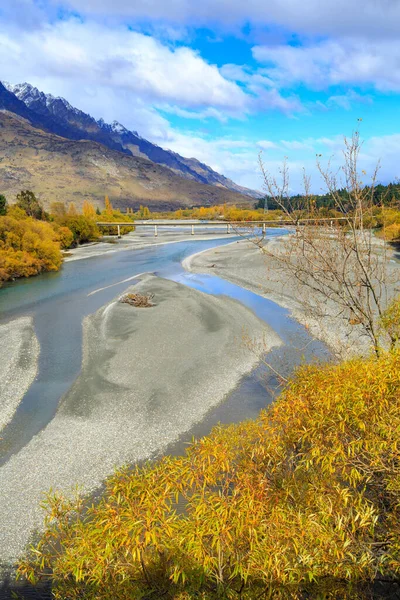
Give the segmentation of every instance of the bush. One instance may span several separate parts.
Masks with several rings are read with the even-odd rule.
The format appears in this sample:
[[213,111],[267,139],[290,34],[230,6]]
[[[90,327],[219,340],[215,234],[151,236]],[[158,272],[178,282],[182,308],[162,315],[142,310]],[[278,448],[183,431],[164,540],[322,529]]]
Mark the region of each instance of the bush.
[[382,577],[389,580],[400,576],[400,461],[399,456],[400,422],[400,353],[394,352],[378,358],[354,360],[343,364],[302,368],[275,404],[261,413],[257,420],[214,429],[210,436],[192,444],[184,457],[166,457],[154,464],[121,470],[109,479],[100,502],[88,509],[81,498],[71,501],[59,496],[49,496],[47,526],[41,540],[19,567],[19,573],[34,581],[48,573],[53,577],[55,598],[70,599],[191,598],[361,598],[359,583]]
[[[128,226],[123,226],[119,229],[122,236],[134,230],[133,221],[132,217],[117,210],[113,210],[111,206],[111,209],[106,210],[102,211],[100,216],[96,218],[98,222],[125,222],[132,225]],[[117,235],[117,227],[109,227],[101,227],[103,235]]]
[[101,233],[94,220],[83,215],[72,215],[70,214],[56,220],[63,228],[68,228],[72,232],[73,240],[70,245],[73,243],[75,245],[95,241],[101,237]]
[[9,210],[9,215],[0,217],[0,283],[19,277],[26,277],[50,270],[58,270],[62,261],[58,236],[51,224],[28,217],[24,211],[16,206]]
[[388,241],[399,241],[400,239],[400,223],[394,223],[382,229],[382,234],[385,240]]

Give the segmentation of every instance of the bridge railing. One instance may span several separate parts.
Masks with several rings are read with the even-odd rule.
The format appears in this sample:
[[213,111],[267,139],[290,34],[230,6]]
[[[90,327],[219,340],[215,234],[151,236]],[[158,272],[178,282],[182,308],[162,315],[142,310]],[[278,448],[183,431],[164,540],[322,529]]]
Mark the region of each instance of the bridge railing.
[[[131,223],[136,227],[150,227],[154,228],[154,236],[158,237],[158,227],[191,227],[191,234],[194,235],[195,231],[195,227],[204,227],[221,228],[226,226],[226,233],[230,234],[233,228],[259,226],[265,235],[268,225],[289,226],[294,227],[309,223],[327,223],[333,226],[333,222],[340,221],[346,221],[348,217],[339,217],[331,218],[327,218],[313,218],[293,220],[286,219],[270,220],[248,221],[192,221],[188,220],[174,221],[135,221]],[[97,226],[102,227],[108,227],[112,226],[117,227],[117,234],[120,239],[120,228],[129,225],[127,222],[96,222]]]

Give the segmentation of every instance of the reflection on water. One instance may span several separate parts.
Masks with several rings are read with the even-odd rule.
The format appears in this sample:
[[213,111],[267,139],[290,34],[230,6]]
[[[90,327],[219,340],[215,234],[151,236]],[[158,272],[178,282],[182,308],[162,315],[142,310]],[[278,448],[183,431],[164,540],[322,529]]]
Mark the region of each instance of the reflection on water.
[[[323,345],[311,339],[304,328],[289,318],[286,311],[268,300],[216,277],[194,275],[183,272],[180,261],[196,252],[232,242],[234,238],[223,240],[213,240],[186,242],[117,253],[66,263],[59,273],[46,274],[6,286],[0,293],[0,312],[2,321],[25,315],[32,315],[41,350],[38,376],[22,400],[11,423],[2,433],[0,444],[0,464],[21,448],[53,418],[60,399],[70,387],[80,372],[82,355],[82,320],[121,293],[134,282],[126,282],[127,278],[143,272],[156,272],[160,276],[170,278],[210,294],[225,294],[245,304],[277,331],[285,343],[285,347],[274,349],[268,356],[268,360],[278,367],[280,373],[285,374],[302,360],[308,361],[317,356],[325,359],[327,352]],[[259,367],[249,376],[244,378],[239,387],[230,394],[229,401],[219,406],[207,418],[204,424],[205,431],[210,429],[210,423],[236,421],[253,416],[271,400],[265,389],[265,379],[269,387],[276,388],[277,383],[266,367]],[[283,231],[271,230],[268,235],[281,235]]]
[[21,448],[53,418],[60,399],[70,387],[80,372],[82,356],[82,323],[83,319],[120,294],[131,284],[125,280],[139,273],[158,271],[162,277],[182,271],[181,261],[197,251],[229,243],[232,239],[187,242],[149,247],[145,249],[119,252],[66,263],[58,273],[45,274],[6,285],[0,292],[0,313],[2,322],[24,315],[32,315],[36,333],[40,345],[39,374],[21,401],[12,421],[2,432],[0,443],[0,464],[4,463],[10,455]]
[[[311,337],[305,328],[289,316],[288,311],[271,301],[241,287],[215,276],[194,274],[184,272],[176,275],[173,279],[205,293],[229,296],[247,306],[261,319],[277,332],[282,339],[283,345],[272,349],[265,357],[268,364],[283,377],[290,375],[296,367],[302,364],[330,360],[331,355],[327,347],[321,342]],[[243,377],[238,386],[232,391],[224,402],[210,410],[203,421],[197,425],[176,444],[167,449],[169,454],[181,454],[186,443],[193,437],[197,438],[207,434],[216,423],[233,423],[256,417],[260,410],[272,402],[281,389],[281,385],[273,370],[267,364],[262,363],[249,374]]]

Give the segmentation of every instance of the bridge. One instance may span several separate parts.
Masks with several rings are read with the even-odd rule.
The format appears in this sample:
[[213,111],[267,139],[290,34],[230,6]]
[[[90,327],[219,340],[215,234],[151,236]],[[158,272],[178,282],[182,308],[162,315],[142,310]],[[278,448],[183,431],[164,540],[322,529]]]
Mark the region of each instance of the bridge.
[[222,229],[226,227],[226,234],[230,234],[232,230],[245,227],[259,227],[264,235],[268,226],[289,226],[294,227],[309,223],[319,223],[324,222],[332,227],[334,221],[342,221],[348,219],[345,217],[333,218],[317,218],[299,219],[296,221],[288,219],[250,221],[210,221],[188,220],[156,220],[136,220],[131,223],[127,222],[96,222],[97,226],[102,227],[117,227],[117,232],[118,238],[121,238],[121,227],[130,227],[128,226],[154,228],[154,237],[158,236],[159,227],[191,227],[191,235],[195,235],[195,227],[208,228],[215,228]]

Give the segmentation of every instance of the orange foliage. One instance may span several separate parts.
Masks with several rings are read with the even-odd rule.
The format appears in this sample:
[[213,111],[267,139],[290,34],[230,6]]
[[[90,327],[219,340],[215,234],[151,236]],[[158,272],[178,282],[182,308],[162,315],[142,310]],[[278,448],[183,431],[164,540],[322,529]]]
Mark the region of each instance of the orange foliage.
[[[14,207],[9,210],[9,215],[0,217],[0,283],[19,277],[26,277],[37,274],[43,271],[58,270],[62,261],[59,236],[50,223],[39,221],[27,216],[18,207]],[[17,219],[18,215],[23,218]]]

